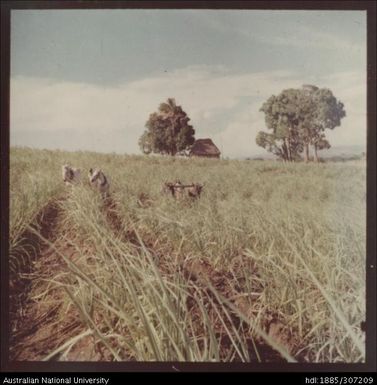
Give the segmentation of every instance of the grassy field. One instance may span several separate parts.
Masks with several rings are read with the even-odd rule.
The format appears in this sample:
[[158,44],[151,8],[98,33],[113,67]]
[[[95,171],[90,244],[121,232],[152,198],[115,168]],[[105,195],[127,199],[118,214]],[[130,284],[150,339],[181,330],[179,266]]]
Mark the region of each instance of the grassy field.
[[[13,311],[13,357],[25,355],[30,341],[39,342],[40,351],[30,350],[25,359],[176,361],[235,361],[364,362],[364,333],[359,326],[365,319],[366,170],[365,161],[313,164],[287,164],[271,161],[249,161],[169,158],[39,150],[12,148],[10,154],[10,263],[14,287],[22,279],[27,281],[22,292],[14,290],[13,301],[18,304]],[[66,187],[61,180],[61,165],[67,162],[86,171],[91,167],[101,167],[111,182],[111,198],[105,203],[86,181],[80,186]],[[177,201],[160,193],[162,182],[178,179],[185,183],[197,182],[205,184],[201,199],[194,201]],[[27,336],[19,332],[26,324],[39,323]],[[54,330],[54,338],[46,339],[49,330]]]

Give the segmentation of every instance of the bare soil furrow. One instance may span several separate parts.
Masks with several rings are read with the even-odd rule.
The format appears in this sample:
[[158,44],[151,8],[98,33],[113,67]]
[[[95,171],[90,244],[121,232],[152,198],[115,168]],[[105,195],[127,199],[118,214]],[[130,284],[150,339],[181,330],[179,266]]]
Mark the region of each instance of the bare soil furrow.
[[[258,313],[258,297],[254,296],[252,300],[248,300],[245,295],[232,285],[234,278],[230,272],[222,270],[217,270],[207,261],[199,259],[190,259],[181,264],[181,268],[183,273],[188,280],[194,283],[196,289],[204,290],[210,302],[228,308],[231,315],[231,323],[238,328],[243,328],[248,348],[249,357],[253,361],[258,359],[257,354],[259,355],[259,359],[264,362],[275,362],[284,361],[284,358],[255,333],[251,333],[250,328],[240,317],[239,314],[243,315],[253,323]],[[296,341],[290,333],[287,327],[275,316],[265,315],[262,320],[260,327],[279,345],[291,354],[296,349]],[[224,328],[223,323],[218,318],[218,314],[214,315],[210,312],[210,316],[213,315],[212,323],[218,335],[224,334]],[[221,303],[213,291],[213,288],[220,295],[228,300],[237,309],[236,313],[225,304]],[[257,284],[252,290],[255,293],[262,293],[263,287]],[[220,342],[222,344],[230,344],[229,337],[225,336]],[[191,312],[197,311],[195,302],[192,302],[188,305],[192,307]],[[231,325],[228,320],[228,329],[231,329]],[[222,320],[226,319],[226,316],[222,315]]]
[[[51,282],[57,275],[68,272],[67,266],[54,248],[67,255],[72,255],[72,250],[61,242],[62,234],[61,224],[63,215],[61,205],[63,199],[58,199],[51,202],[38,214],[36,223],[31,227],[36,231],[28,230],[23,235],[25,250],[33,250],[33,254],[28,254],[29,262],[16,275],[15,271],[11,276],[10,309],[11,334],[10,339],[10,360],[17,361],[32,361],[41,360],[48,354],[74,335],[80,332],[83,328],[78,311],[71,305],[68,310],[64,300],[65,294],[62,288]],[[49,241],[44,243],[43,239]],[[35,232],[39,232],[40,236]]]

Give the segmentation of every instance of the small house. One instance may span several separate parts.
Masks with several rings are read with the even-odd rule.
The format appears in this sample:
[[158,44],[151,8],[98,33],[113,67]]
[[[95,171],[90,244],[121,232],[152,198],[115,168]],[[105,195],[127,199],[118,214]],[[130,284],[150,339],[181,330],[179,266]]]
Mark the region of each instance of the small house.
[[194,143],[190,151],[190,156],[194,156],[212,158],[220,158],[221,151],[220,153],[220,151],[216,146],[211,139],[197,139]]

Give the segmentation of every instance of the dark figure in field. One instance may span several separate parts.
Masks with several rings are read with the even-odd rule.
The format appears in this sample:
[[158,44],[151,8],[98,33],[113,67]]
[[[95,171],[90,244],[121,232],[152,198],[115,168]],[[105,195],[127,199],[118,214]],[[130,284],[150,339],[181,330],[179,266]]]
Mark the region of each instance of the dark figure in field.
[[77,184],[81,182],[81,173],[80,169],[70,167],[68,164],[66,164],[62,166],[62,174],[63,180],[66,185],[70,185]]
[[184,196],[184,191],[185,187],[178,179],[174,184],[173,186],[174,196],[176,199],[181,200]]
[[184,186],[182,184],[178,179],[175,183],[169,182],[164,182],[163,189],[162,187],[162,192],[166,194],[170,194],[174,197],[178,199],[182,197],[183,195]]
[[89,180],[91,185],[99,191],[104,198],[107,198],[109,195],[110,184],[107,177],[105,175],[100,169],[94,169],[90,168],[89,173]]
[[[193,183],[190,185],[183,185],[178,179],[175,183],[169,182],[165,182],[162,189],[162,192],[166,194],[170,194],[175,198],[179,200],[183,199],[186,196],[188,196],[190,198],[199,198],[202,190],[203,186],[197,183]],[[186,194],[186,190],[187,191],[187,195]]]
[[172,194],[170,195],[174,196],[174,184],[170,182],[164,182],[161,192],[164,194]]
[[194,183],[189,187],[187,187],[188,195],[189,197],[194,198],[199,198],[202,190],[203,189],[203,185],[196,183],[194,185]]

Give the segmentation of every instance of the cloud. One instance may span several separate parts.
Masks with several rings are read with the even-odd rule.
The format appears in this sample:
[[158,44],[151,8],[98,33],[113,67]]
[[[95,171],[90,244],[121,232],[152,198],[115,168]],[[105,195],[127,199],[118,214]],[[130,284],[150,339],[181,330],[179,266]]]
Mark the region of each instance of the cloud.
[[[366,43],[355,42],[327,32],[311,29],[305,26],[301,26],[295,30],[295,34],[291,34],[287,36],[283,35],[279,36],[279,35],[272,36],[267,37],[262,35],[257,35],[253,37],[256,41],[264,44],[268,44],[280,46],[285,46],[303,49],[308,49],[308,48],[334,51],[335,48],[338,51],[344,52],[348,55],[360,55],[361,53],[365,53]],[[246,31],[241,31],[239,32],[245,35],[250,35],[250,32]]]
[[[193,12],[191,15],[201,21],[203,25],[219,33],[228,34],[234,34],[247,39],[253,42],[269,46],[290,47],[302,49],[306,52],[310,49],[330,51],[344,52],[348,55],[358,55],[366,52],[366,13],[361,17],[363,13],[357,11],[353,12],[354,18],[354,22],[361,23],[364,27],[364,37],[361,41],[359,36],[361,29],[357,29],[358,34],[350,36],[342,35],[341,30],[336,29],[336,34],[332,28],[336,22],[334,19],[332,25],[327,24],[331,11],[310,12],[294,11],[282,11],[268,12],[261,10],[250,12],[247,19],[242,18],[238,19],[238,23],[224,15],[224,18],[208,17],[208,14]],[[324,15],[327,18],[320,24],[315,20],[315,16],[323,18]],[[250,29],[250,20],[255,24],[253,30]],[[274,28],[266,29],[265,25],[271,25],[272,22]],[[273,18],[279,13],[279,20]],[[341,17],[341,12],[336,16]],[[255,18],[250,19],[250,15]]]
[[263,114],[259,112],[259,109],[245,109],[241,112],[240,112],[237,119],[233,119],[226,125],[225,129],[213,135],[212,137],[224,155],[233,158],[238,158],[247,157],[253,154],[258,154],[263,152],[264,150],[257,146],[255,142],[255,139],[257,132],[264,129],[264,118]]
[[345,105],[347,116],[342,123],[342,127],[335,130],[329,137],[333,145],[354,144],[364,144],[366,136],[366,82],[364,73],[353,72],[339,73],[320,78],[304,79],[294,73],[286,71],[276,71],[253,73],[231,73],[227,68],[220,66],[191,66],[186,68],[139,80],[108,87],[90,84],[60,81],[52,79],[20,77],[11,78],[11,144],[16,145],[29,145],[37,147],[58,148],[70,150],[76,149],[110,152],[139,153],[138,141],[150,113],[157,110],[159,104],[169,97],[175,97],[177,102],[187,112],[196,131],[196,137],[212,137],[215,142],[223,151],[223,155],[232,157],[247,156],[265,151],[256,146],[255,137],[258,131],[264,129],[264,116],[259,110],[261,105],[270,95],[279,93],[283,88],[298,87],[307,82],[332,89],[334,93]]

